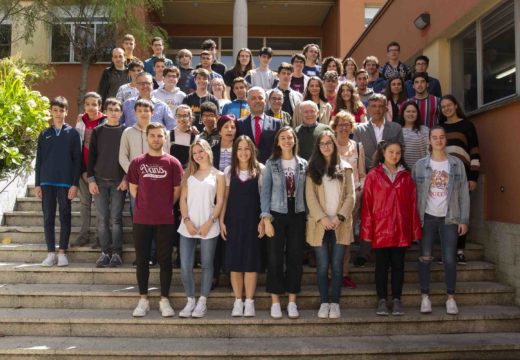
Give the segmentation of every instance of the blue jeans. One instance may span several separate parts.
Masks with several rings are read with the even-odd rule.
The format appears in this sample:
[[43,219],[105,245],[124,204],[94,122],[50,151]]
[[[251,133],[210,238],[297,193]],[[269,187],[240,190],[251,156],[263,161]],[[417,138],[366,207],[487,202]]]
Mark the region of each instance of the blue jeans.
[[[342,285],[343,261],[345,245],[337,244],[334,230],[326,230],[323,238],[322,245],[314,248],[317,264],[317,279],[320,296],[320,303],[339,303]],[[328,270],[330,264],[332,272],[331,291],[330,300],[329,302],[328,281]]]
[[[187,297],[195,297],[195,283],[193,273],[196,246],[199,239],[197,238],[190,238],[180,235],[180,246],[181,268],[181,278]],[[201,277],[201,296],[208,297],[210,292],[213,278],[213,265],[218,236],[210,239],[200,239],[201,253],[201,268],[202,272]]]
[[[425,213],[424,217],[423,234],[423,238],[420,244],[421,248],[421,252],[419,260],[419,270],[421,294],[429,294],[431,261],[433,246],[438,234],[440,235],[442,257],[444,265],[447,294],[452,295],[455,293],[456,278],[456,256],[458,237],[458,224],[445,224],[445,217],[436,217]],[[424,257],[431,258],[425,261]]]
[[69,239],[71,231],[71,200],[68,199],[69,187],[47,186],[42,186],[42,206],[44,222],[44,230],[48,253],[55,252],[55,220],[57,205],[59,206],[60,234],[59,249],[64,250],[68,249]]
[[122,214],[126,192],[117,189],[121,181],[111,180],[95,179],[100,193],[94,197],[97,215],[97,231],[102,251],[105,253],[113,253],[122,254],[122,233],[123,229],[122,218]]

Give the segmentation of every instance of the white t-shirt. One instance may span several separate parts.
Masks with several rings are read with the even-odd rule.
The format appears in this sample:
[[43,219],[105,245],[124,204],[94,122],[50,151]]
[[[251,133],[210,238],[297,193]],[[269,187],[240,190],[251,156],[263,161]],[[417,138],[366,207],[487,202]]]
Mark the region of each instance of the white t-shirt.
[[338,179],[333,179],[327,175],[323,176],[322,181],[324,187],[325,203],[326,201],[325,208],[325,212],[330,219],[336,216],[339,204],[340,197],[341,191],[341,185],[342,185]]
[[449,160],[439,161],[430,160],[430,166],[432,169],[431,184],[428,193],[425,212],[436,217],[445,217],[447,213],[448,203],[448,193],[449,171]]
[[281,162],[282,167],[285,175],[286,183],[287,196],[290,197],[295,197],[296,193],[295,177],[296,169],[296,160],[293,156],[293,158],[289,160],[286,160],[282,159]]

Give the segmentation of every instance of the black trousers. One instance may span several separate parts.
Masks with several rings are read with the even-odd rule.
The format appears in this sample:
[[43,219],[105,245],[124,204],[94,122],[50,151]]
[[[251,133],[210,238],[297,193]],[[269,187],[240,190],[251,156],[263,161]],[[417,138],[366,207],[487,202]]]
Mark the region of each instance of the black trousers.
[[267,268],[266,288],[267,292],[274,294],[281,294],[288,293],[295,294],[301,292],[302,265],[305,242],[305,212],[297,213],[294,212],[294,199],[288,201],[289,210],[287,214],[283,214],[275,212],[271,212],[274,218],[273,223],[275,234],[272,238],[267,237],[267,257],[268,261]]
[[386,248],[377,248],[373,250],[376,256],[375,275],[376,288],[378,299],[386,299],[388,295],[388,274],[390,268],[391,270],[391,281],[392,295],[393,299],[400,299],[401,297],[404,278],[404,268],[405,252],[406,248],[402,247],[390,247]]
[[155,236],[157,243],[157,258],[160,268],[160,286],[161,296],[168,297],[172,278],[172,256],[174,224],[153,225],[137,224],[133,223],[133,230],[134,245],[136,254],[136,274],[140,295],[146,295],[148,292],[149,268],[150,254],[152,243],[152,238]]

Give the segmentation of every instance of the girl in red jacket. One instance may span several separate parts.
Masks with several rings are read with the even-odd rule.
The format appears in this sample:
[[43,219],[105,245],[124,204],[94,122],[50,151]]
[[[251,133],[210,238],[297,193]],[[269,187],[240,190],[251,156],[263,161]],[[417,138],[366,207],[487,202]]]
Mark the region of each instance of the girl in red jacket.
[[375,278],[378,300],[377,315],[388,315],[387,296],[388,274],[389,268],[391,268],[392,306],[392,315],[404,315],[400,299],[402,291],[404,276],[405,249],[415,240],[422,239],[421,228],[416,206],[416,186],[402,157],[403,149],[401,143],[381,141],[373,161],[374,167],[366,177],[364,188],[360,239],[370,242],[376,255]]

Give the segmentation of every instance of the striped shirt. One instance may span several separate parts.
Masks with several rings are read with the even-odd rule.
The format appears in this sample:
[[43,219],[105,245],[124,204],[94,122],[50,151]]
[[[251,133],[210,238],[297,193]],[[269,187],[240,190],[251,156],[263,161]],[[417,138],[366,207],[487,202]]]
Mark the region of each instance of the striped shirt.
[[422,158],[426,156],[428,148],[429,142],[428,138],[429,136],[429,129],[425,126],[421,126],[418,132],[414,129],[406,128],[402,128],[404,140],[405,148],[404,155],[404,159],[407,165],[412,169],[413,169],[417,161]]
[[463,119],[454,123],[443,123],[442,125],[446,132],[447,142],[446,152],[449,154],[459,158],[464,164],[467,176],[469,181],[477,181],[478,179],[480,168],[480,160],[479,145],[476,130],[472,122],[468,120]]
[[[429,96],[423,99],[419,99],[414,96],[406,101],[414,101],[419,107],[422,121],[422,125],[427,126],[429,129],[438,124],[438,113],[440,98],[436,97],[432,95],[427,95]],[[400,107],[400,111],[402,111],[402,106],[407,102],[403,102]]]

